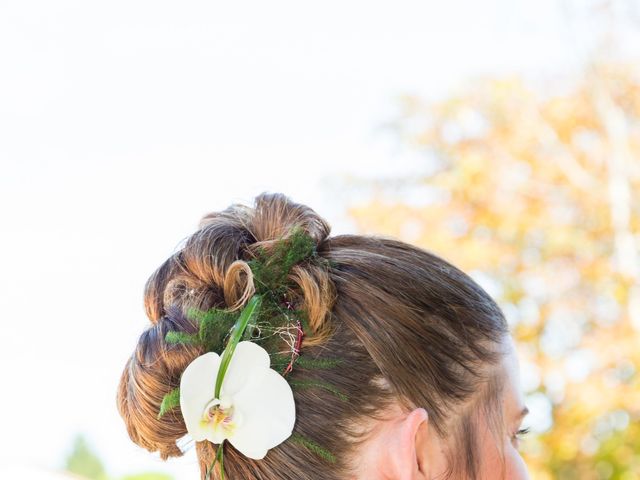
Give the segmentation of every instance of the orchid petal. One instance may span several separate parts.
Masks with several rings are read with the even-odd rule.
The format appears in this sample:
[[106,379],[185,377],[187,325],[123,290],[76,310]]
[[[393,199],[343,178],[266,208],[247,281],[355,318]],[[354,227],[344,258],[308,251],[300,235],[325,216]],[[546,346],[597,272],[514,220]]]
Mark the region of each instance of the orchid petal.
[[201,422],[204,408],[210,400],[214,398],[215,383],[221,360],[219,355],[214,352],[208,352],[198,357],[191,362],[184,371],[181,377],[180,388],[180,406],[187,430],[195,442],[207,439],[215,443],[223,441],[209,428]]
[[263,366],[252,371],[243,388],[236,393],[233,398],[234,407],[242,413],[243,420],[232,436],[228,438],[232,445],[247,457],[255,459],[263,459],[269,449],[281,443],[291,435],[295,421],[295,404],[292,390],[286,379],[274,370]]
[[227,396],[231,397],[245,386],[251,373],[258,369],[269,368],[270,362],[270,358],[268,352],[263,348],[257,344],[251,341],[241,341],[236,346],[223,381],[220,392],[221,396]]

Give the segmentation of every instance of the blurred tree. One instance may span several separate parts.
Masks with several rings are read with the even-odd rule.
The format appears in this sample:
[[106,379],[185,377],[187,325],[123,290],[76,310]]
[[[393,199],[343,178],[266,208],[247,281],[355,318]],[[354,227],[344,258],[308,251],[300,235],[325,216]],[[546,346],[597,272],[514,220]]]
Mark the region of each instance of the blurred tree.
[[404,144],[423,151],[429,160],[429,171],[417,179],[409,179],[391,194],[379,187],[370,203],[349,210],[361,231],[390,234],[432,250],[469,272],[501,303],[519,343],[533,435],[525,443],[525,455],[536,479],[591,480],[601,479],[640,480],[640,241],[640,71],[635,65],[593,63],[579,81],[565,85],[561,94],[542,96],[518,77],[479,81],[462,93],[439,102],[423,103],[418,97],[404,97],[402,114],[394,125]]
[[72,451],[66,461],[66,470],[70,472],[92,480],[106,480],[107,476],[103,465],[100,459],[91,450],[84,436],[78,435],[75,439]]
[[[72,451],[66,461],[66,470],[83,478],[94,480],[107,480],[113,477],[108,476],[102,462],[96,454],[90,448],[87,441],[83,435],[79,434],[75,438]],[[153,472],[130,474],[121,477],[121,480],[173,480],[174,477],[168,474]]]
[[120,480],[173,480],[173,477],[170,475],[159,473],[141,473],[143,474],[129,475],[125,476]]

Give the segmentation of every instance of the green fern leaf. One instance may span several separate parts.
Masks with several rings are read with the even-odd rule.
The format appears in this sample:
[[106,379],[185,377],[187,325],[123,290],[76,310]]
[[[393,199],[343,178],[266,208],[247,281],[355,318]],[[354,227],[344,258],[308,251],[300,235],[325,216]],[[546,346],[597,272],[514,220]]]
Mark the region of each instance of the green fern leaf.
[[336,463],[336,457],[329,451],[310,439],[296,432],[291,435],[290,440],[293,442],[301,445],[305,447],[317,455],[328,461],[332,463]]
[[329,391],[335,395],[343,401],[348,401],[348,396],[343,393],[337,388],[333,385],[327,382],[310,380],[292,380],[288,383],[294,388],[309,388],[316,387],[323,388]]
[[159,419],[170,410],[180,405],[180,391],[179,387],[178,387],[168,393],[164,396],[161,404],[159,413],[157,417]]

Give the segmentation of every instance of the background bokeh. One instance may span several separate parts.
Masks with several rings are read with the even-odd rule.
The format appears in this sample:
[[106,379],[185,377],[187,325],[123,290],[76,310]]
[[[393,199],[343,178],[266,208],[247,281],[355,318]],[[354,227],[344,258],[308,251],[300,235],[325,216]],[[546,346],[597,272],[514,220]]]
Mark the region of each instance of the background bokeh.
[[0,251],[4,254],[0,287],[3,434],[0,438],[0,478],[135,480],[197,479],[195,453],[165,462],[130,442],[114,402],[120,373],[146,323],[141,292],[147,277],[195,228],[201,215],[236,202],[249,204],[262,191],[280,191],[314,208],[332,224],[334,233],[388,234],[434,251],[471,274],[501,305],[517,338],[531,431],[522,448],[534,479],[640,480],[640,2],[632,0],[504,0],[300,2],[282,1],[207,2],[44,0],[0,1]]

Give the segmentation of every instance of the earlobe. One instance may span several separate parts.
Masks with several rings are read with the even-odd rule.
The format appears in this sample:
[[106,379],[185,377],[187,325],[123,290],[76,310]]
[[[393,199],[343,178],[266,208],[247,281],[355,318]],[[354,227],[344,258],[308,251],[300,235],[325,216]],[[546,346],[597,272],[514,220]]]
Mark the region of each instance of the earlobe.
[[384,464],[384,478],[399,480],[428,480],[428,467],[426,460],[425,442],[427,441],[428,425],[428,414],[424,408],[417,408],[406,416],[396,421],[392,433],[392,438],[388,438],[388,455],[387,460]]

